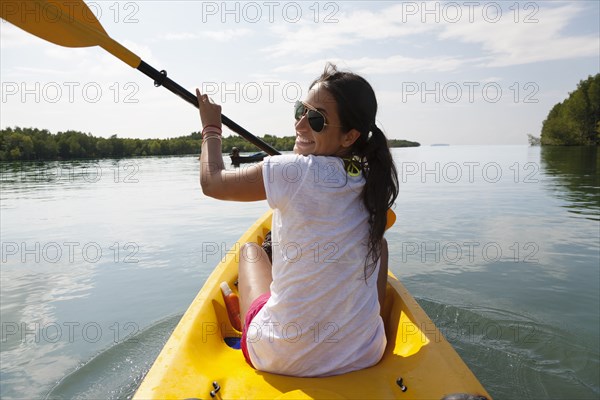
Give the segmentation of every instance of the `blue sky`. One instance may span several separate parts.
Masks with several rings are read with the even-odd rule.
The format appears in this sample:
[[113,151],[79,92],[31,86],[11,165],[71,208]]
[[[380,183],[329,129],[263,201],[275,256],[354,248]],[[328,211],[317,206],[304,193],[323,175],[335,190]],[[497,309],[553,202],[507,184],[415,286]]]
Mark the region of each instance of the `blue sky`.
[[[596,1],[467,1],[447,2],[337,1],[321,2],[267,1],[245,2],[153,1],[86,1],[109,34],[158,70],[165,69],[173,80],[192,91],[200,86],[222,105],[226,115],[255,134],[294,135],[292,102],[306,95],[307,87],[329,61],[365,76],[373,84],[379,100],[378,122],[390,138],[415,140],[423,144],[527,144],[527,132],[539,136],[541,125],[551,107],[573,91],[579,81],[600,72],[600,3]],[[77,49],[59,47],[32,36],[1,21],[1,126],[31,126],[56,131],[72,129],[107,137],[115,133],[120,137],[161,138],[180,136],[199,130],[198,111],[165,89],[154,87],[151,80],[98,47]]]

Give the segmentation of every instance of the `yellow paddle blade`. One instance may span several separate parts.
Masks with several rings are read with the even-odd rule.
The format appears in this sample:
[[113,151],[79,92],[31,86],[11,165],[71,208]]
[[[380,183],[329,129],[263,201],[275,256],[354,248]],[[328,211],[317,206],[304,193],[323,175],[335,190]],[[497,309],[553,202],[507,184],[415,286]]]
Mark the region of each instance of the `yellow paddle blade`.
[[96,30],[102,34],[107,35],[105,31],[95,16],[85,3],[81,1],[42,1],[38,0],[18,1],[3,1],[1,7],[1,17],[24,30],[34,35],[56,44],[67,47],[88,47],[98,45],[97,38],[91,35],[78,32],[74,21],[85,21],[85,25]]
[[396,215],[393,210],[389,209],[387,211],[387,218],[386,225],[385,229],[387,230],[394,225],[394,224],[396,220]]
[[82,0],[2,0],[0,6],[0,17],[28,32],[52,43],[67,47],[83,47],[100,46],[132,67],[137,68],[141,61],[139,57],[109,37],[94,14]]

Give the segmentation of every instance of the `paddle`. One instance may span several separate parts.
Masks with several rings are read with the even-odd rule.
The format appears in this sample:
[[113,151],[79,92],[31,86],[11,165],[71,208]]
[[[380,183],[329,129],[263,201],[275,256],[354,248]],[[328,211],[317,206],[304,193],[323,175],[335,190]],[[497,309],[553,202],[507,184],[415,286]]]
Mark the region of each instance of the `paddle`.
[[[9,22],[34,35],[53,43],[67,47],[88,47],[99,46],[132,67],[137,69],[155,81],[155,86],[163,86],[198,108],[197,97],[169,78],[164,70],[160,72],[146,63],[138,56],[117,42],[108,35],[87,5],[81,0],[58,1],[54,0],[29,0],[25,1],[3,0],[0,6],[0,17]],[[255,136],[227,117],[223,114],[221,123],[270,155],[280,154],[276,149]]]

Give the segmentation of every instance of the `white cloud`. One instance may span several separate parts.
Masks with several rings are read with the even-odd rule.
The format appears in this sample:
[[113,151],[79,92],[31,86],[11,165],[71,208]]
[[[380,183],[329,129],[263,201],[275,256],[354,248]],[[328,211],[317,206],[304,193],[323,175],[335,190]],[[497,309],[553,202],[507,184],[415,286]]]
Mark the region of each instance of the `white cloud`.
[[489,58],[480,65],[490,67],[501,67],[545,61],[576,58],[580,57],[599,56],[600,39],[597,35],[577,36],[564,36],[564,30],[574,18],[583,12],[583,8],[575,2],[566,5],[554,8],[546,7],[540,8],[533,18],[532,23],[516,22],[513,17],[500,19],[497,23],[492,23],[483,19],[477,19],[472,22],[464,21],[454,24],[446,24],[438,38],[449,40],[456,39],[462,42],[480,44]]
[[441,57],[414,58],[397,55],[384,58],[370,58],[364,57],[360,59],[350,61],[349,63],[356,66],[355,68],[362,73],[375,74],[395,73],[406,72],[413,72],[417,71],[422,72],[426,71],[447,72],[456,70],[469,60],[459,58],[439,56]]
[[314,23],[309,19],[297,24],[275,25],[270,30],[280,40],[275,44],[264,48],[261,50],[273,57],[281,57],[296,54],[313,55],[345,45],[355,44],[367,40],[382,40],[403,37],[423,33],[436,28],[432,25],[424,24],[414,19],[404,21],[398,16],[402,14],[402,5],[394,5],[378,11],[360,10],[348,13],[342,13],[336,17],[337,23]]
[[283,57],[300,54],[307,55],[315,55],[337,47],[350,44],[357,40],[347,35],[342,35],[334,29],[320,29],[316,30],[311,27],[302,27],[299,29],[292,29],[286,26],[276,26],[271,28],[271,32],[281,40],[272,45],[262,48],[261,52],[266,53],[270,58]]
[[49,76],[54,77],[61,76],[65,76],[67,73],[63,70],[47,68],[27,67],[15,67],[10,74],[3,74],[3,82],[12,79],[17,79],[30,78],[43,76],[45,77]]
[[178,32],[168,33],[161,36],[162,39],[170,41],[176,41],[193,40],[205,38],[211,39],[220,42],[227,42],[237,38],[251,35],[253,31],[243,28],[238,28],[234,29],[224,29],[201,31],[197,33],[185,32]]
[[204,31],[200,33],[201,36],[215,40],[221,42],[225,42],[230,41],[237,38],[242,37],[248,36],[252,34],[251,30],[243,28],[237,29],[224,29],[213,31]]
[[327,61],[333,62],[343,69],[347,68],[358,73],[369,74],[390,74],[412,72],[422,72],[427,71],[444,72],[455,71],[465,64],[474,61],[452,57],[429,57],[419,58],[407,57],[400,55],[391,55],[393,56],[379,58],[369,57],[363,57],[355,59],[340,59],[332,58],[322,59],[299,65],[285,65],[274,69],[274,72],[296,72],[312,74],[322,69]]
[[[491,16],[485,17],[481,3],[468,11],[478,18],[470,18],[465,15],[456,22],[443,19],[438,24],[432,16],[407,15],[405,5],[395,5],[376,11],[360,10],[340,14],[336,24],[315,24],[305,20],[298,24],[276,25],[270,29],[276,38],[276,43],[261,49],[271,57],[300,56],[314,56],[338,50],[347,50],[372,45],[381,45],[382,40],[397,39],[388,43],[397,52],[399,40],[411,36],[419,39],[402,47],[404,55],[380,58],[370,58],[371,67],[365,66],[365,70],[371,70],[375,73],[405,71],[404,65],[431,71],[451,71],[467,62],[477,61],[479,67],[500,67],[563,59],[598,56],[600,47],[600,38],[596,35],[567,36],[564,31],[575,19],[587,12],[580,3],[567,3],[557,7],[553,5],[545,5],[533,10],[522,10],[517,23],[511,10],[506,8],[496,23]],[[481,47],[477,60],[465,60],[460,54],[455,56],[443,56],[463,43],[474,44]],[[435,45],[440,55],[435,57],[406,57],[423,43],[427,44],[418,54]],[[392,63],[385,66],[377,66],[381,60]],[[434,7],[423,5],[429,3],[422,3],[421,8]]]
[[0,29],[1,33],[0,40],[0,48],[4,49],[13,48],[17,48],[34,45],[39,43],[40,39],[7,22],[3,20],[0,20]]
[[176,33],[168,33],[161,36],[162,39],[170,41],[189,40],[198,38],[198,35],[196,34],[191,33],[187,32],[178,32]]

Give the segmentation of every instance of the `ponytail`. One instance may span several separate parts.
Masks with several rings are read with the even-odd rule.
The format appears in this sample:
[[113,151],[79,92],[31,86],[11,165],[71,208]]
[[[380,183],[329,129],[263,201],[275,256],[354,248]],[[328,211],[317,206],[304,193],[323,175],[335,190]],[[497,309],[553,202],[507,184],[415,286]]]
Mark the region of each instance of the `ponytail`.
[[363,202],[369,214],[369,235],[368,252],[365,262],[365,280],[373,273],[381,254],[381,245],[387,221],[387,211],[393,204],[398,195],[398,180],[397,171],[394,164],[385,135],[374,123],[362,155],[366,165],[365,171],[366,181],[363,191]]

